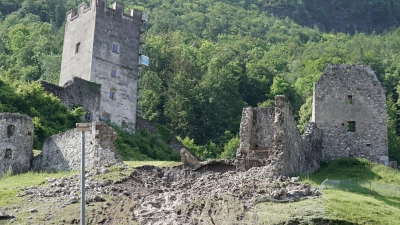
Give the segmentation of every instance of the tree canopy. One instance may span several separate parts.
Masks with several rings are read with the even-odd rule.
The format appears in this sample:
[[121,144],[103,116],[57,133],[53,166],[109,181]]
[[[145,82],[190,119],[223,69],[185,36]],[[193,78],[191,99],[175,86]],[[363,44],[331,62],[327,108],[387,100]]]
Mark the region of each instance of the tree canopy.
[[[285,94],[295,110],[298,125],[301,130],[311,117],[312,88],[326,66],[330,63],[362,64],[371,66],[386,89],[389,120],[389,153],[391,158],[400,160],[400,151],[396,149],[400,140],[399,106],[400,56],[397,51],[400,47],[400,30],[397,17],[400,11],[400,4],[392,0],[351,1],[279,0],[270,1],[250,0],[242,1],[228,0],[151,0],[147,1],[121,0],[127,12],[133,7],[149,13],[148,31],[143,36],[142,52],[150,57],[151,65],[141,71],[139,108],[145,118],[166,126],[188,143],[193,139],[192,146],[210,146],[214,153],[202,153],[204,157],[217,156],[225,149],[231,149],[237,138],[242,108],[248,106],[272,106],[275,94]],[[0,7],[0,75],[10,80],[21,82],[44,80],[57,84],[59,76],[65,12],[76,8],[80,0],[40,0],[1,0]],[[345,26],[345,23],[335,23],[326,9],[330,7],[342,16],[343,21],[352,20],[357,21],[348,28],[338,29],[337,26]],[[372,32],[366,33],[356,28],[360,22]]]

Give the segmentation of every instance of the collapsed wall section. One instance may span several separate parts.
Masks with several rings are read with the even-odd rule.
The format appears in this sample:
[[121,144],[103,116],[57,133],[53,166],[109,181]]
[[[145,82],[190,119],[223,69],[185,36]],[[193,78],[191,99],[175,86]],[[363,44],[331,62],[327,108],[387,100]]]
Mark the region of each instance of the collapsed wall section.
[[25,172],[31,169],[31,161],[33,157],[32,148],[33,150],[34,130],[32,120],[30,117],[16,113],[0,113],[0,176],[4,175],[10,168],[14,174],[15,173]]
[[[79,132],[74,128],[63,133],[51,136],[51,137],[45,140],[42,153],[35,157],[33,161],[33,169],[39,171],[66,171],[80,168],[81,160],[81,142],[82,144],[81,132]],[[113,143],[117,137],[115,130],[103,122],[92,122],[90,131],[85,133],[85,160],[86,168],[90,168],[100,166],[108,166],[122,164],[122,159],[117,153]]]
[[306,131],[302,136],[296,126],[291,106],[285,96],[275,96],[275,108],[246,108],[243,110],[240,131],[240,147],[237,151],[236,168],[243,171],[252,167],[265,166],[269,166],[271,175],[294,175],[303,173],[312,172],[318,169],[321,158],[321,154],[322,132],[313,124],[308,124]]

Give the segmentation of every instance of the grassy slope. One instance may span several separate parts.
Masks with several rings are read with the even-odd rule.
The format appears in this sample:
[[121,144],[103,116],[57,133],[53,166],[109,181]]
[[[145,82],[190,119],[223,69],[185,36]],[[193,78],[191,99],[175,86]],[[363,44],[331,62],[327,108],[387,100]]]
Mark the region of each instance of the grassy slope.
[[303,180],[316,186],[320,184],[326,179],[335,179],[339,180],[352,179],[360,181],[371,181],[379,183],[399,186],[398,189],[399,197],[386,197],[376,192],[359,193],[336,190],[332,189],[328,190],[324,190],[323,201],[327,216],[331,219],[342,220],[350,223],[365,224],[400,224],[400,172],[397,170],[373,163],[363,159],[343,159],[327,164],[323,164],[319,170],[314,174],[305,176]]

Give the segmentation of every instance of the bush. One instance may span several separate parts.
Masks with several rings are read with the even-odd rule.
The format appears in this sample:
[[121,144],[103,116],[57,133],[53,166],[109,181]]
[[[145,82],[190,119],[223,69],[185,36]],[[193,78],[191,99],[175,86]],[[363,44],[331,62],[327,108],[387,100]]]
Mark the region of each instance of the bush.
[[43,89],[39,83],[27,82],[11,81],[5,78],[0,78],[0,112],[20,113],[31,117],[33,122],[35,135],[34,142],[34,149],[41,149],[43,145],[44,140],[52,135],[66,131],[75,127],[75,123],[80,122],[83,111],[81,107],[77,108],[72,111],[68,110],[64,105],[62,105],[59,99],[53,95],[45,93]]
[[117,126],[113,124],[111,126],[116,130],[118,135],[117,139],[114,143],[118,153],[119,153],[124,161],[129,161],[136,160],[140,161],[149,160],[178,161],[180,161],[180,156],[179,152],[175,151],[166,143],[160,138],[160,135],[156,135],[149,133],[146,129],[141,129],[140,132],[134,133],[131,131],[124,130]]
[[223,159],[232,159],[236,157],[236,152],[237,150],[240,146],[240,141],[238,136],[237,136],[235,137],[234,137],[230,140],[224,145],[224,150],[221,155],[220,158]]

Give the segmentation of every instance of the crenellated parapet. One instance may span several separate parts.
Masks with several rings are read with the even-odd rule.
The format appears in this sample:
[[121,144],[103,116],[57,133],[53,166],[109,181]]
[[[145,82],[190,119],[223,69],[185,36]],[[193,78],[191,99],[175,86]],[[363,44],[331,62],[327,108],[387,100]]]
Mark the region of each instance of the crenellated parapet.
[[125,14],[124,11],[124,4],[115,1],[113,4],[112,8],[108,7],[107,8],[107,4],[106,0],[92,0],[91,3],[90,7],[85,3],[81,3],[78,7],[78,13],[77,13],[73,10],[68,11],[66,14],[66,22],[68,23],[82,16],[86,13],[90,11],[101,13],[104,13],[111,16],[112,15],[113,17],[118,16],[121,18],[134,20],[138,19],[142,20],[142,11],[136,9],[131,9],[131,10],[130,14]]

